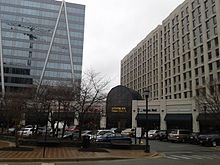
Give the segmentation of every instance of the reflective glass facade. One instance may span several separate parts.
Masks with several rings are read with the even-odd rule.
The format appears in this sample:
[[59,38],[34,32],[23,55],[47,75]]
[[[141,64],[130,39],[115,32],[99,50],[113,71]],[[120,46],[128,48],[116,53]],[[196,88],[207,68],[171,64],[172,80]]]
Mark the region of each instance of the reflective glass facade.
[[[48,0],[0,0],[1,37],[2,41],[2,52],[4,71],[5,90],[20,87],[26,87],[34,83],[38,83],[41,75],[52,37],[55,27],[62,1]],[[49,83],[54,86],[58,83],[71,83],[72,79],[71,72],[71,64],[66,20],[65,17],[65,8],[63,7],[52,46],[42,83]],[[75,81],[78,85],[81,79],[83,50],[84,28],[85,9],[84,5],[70,3],[66,3],[71,47]]]

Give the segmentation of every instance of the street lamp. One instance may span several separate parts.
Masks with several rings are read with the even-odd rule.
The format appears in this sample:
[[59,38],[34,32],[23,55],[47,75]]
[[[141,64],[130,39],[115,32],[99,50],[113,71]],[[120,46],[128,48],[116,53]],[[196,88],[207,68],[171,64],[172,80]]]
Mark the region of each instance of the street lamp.
[[[203,108],[204,108],[204,122],[206,125],[207,121],[207,108],[205,104]],[[207,126],[206,128],[206,133],[207,131]]]
[[149,93],[150,93],[149,89],[145,88],[144,87],[143,94],[145,96],[146,102],[146,117],[145,115],[146,119],[146,127],[145,131],[146,135],[146,140],[145,138],[146,142],[145,148],[144,152],[149,153],[150,152],[150,148],[148,138],[148,128],[149,130],[148,125],[148,101]]

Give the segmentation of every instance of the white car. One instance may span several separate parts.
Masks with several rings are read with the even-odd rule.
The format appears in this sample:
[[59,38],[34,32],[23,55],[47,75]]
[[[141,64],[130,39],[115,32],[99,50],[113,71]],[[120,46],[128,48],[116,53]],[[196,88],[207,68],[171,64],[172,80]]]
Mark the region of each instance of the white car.
[[158,135],[159,131],[160,130],[149,130],[148,133],[148,138],[151,139],[158,139],[159,137],[159,133]]
[[132,128],[128,128],[124,130],[121,132],[122,135],[127,136],[134,136],[135,134],[135,130]]
[[87,136],[91,137],[92,135],[92,131],[90,130],[84,130],[83,132],[82,130],[81,136]]
[[95,140],[100,137],[107,133],[113,133],[113,131],[111,130],[98,130],[90,136],[91,141],[92,140]]
[[22,128],[20,129],[22,130],[18,131],[18,135],[23,136],[31,136],[33,133],[33,128]]

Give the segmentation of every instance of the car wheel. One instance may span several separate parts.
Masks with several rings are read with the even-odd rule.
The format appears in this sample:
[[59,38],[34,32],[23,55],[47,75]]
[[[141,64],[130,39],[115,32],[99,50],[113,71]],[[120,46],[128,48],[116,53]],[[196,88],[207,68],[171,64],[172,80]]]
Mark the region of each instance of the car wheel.
[[216,141],[212,141],[212,146],[214,147],[218,146],[217,145]]

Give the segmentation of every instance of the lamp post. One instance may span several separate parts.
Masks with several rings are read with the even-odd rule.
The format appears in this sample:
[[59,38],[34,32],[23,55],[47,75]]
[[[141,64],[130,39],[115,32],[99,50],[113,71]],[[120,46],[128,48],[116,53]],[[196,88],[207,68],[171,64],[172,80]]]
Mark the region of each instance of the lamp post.
[[145,95],[146,103],[146,117],[145,115],[146,119],[146,127],[145,131],[146,135],[146,140],[145,138],[146,142],[145,148],[144,152],[149,153],[150,152],[150,148],[148,138],[148,128],[149,130],[148,125],[148,101],[149,93],[150,93],[149,89],[145,88],[143,92],[144,97]]
[[[205,104],[203,108],[204,108],[204,122],[206,125],[207,121],[207,108]],[[207,126],[205,131],[207,132]]]

